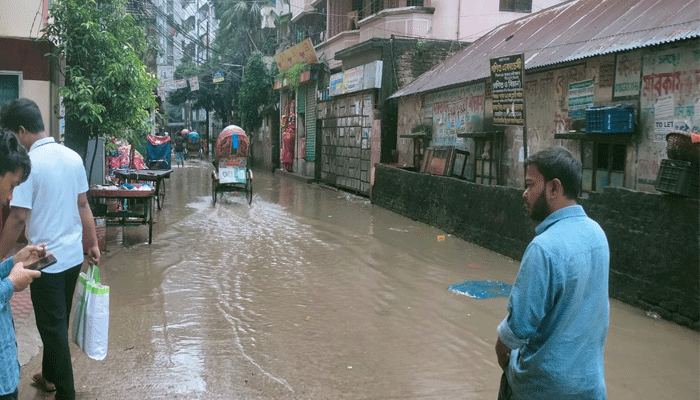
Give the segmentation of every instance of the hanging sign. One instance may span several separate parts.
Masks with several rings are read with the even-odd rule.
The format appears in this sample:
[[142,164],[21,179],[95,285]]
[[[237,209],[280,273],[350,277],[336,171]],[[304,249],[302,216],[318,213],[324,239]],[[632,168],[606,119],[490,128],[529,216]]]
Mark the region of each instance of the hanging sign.
[[490,65],[492,89],[492,103],[493,121],[494,125],[512,125],[523,126],[525,113],[524,104],[523,80],[524,64],[524,58],[523,54],[520,54],[490,59]]
[[197,91],[199,90],[198,77],[196,76],[189,78],[190,90],[193,91]]

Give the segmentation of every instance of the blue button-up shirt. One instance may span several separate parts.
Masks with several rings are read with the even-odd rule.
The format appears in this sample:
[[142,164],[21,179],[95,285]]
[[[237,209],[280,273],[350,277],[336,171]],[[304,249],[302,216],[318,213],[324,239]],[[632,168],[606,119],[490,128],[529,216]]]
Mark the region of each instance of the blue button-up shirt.
[[609,249],[606,236],[598,224],[587,216],[580,205],[562,208],[548,216],[536,229],[536,236],[526,249],[508,303],[508,315],[498,327],[498,336],[512,350],[506,373],[511,388],[519,400],[537,399],[578,400],[606,398],[603,357],[609,322],[608,276],[609,272]]
[[11,394],[18,388],[20,372],[15,334],[15,330],[9,301],[14,293],[14,288],[12,282],[7,278],[14,264],[12,256],[0,263],[0,297],[0,395]]

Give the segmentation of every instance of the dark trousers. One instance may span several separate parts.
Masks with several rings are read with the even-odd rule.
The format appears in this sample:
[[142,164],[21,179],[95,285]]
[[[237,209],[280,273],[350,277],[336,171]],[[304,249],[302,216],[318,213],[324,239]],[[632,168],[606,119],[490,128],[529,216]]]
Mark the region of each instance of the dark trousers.
[[508,382],[505,372],[502,375],[500,385],[498,397],[498,400],[515,400]]
[[43,343],[42,374],[47,381],[54,383],[57,389],[56,394],[56,400],[75,399],[74,381],[68,335],[69,320],[74,292],[82,265],[78,265],[63,272],[55,274],[43,273],[39,279],[35,279],[31,284],[31,297],[35,313],[36,324]]
[[18,398],[18,389],[16,389],[13,393],[2,395],[0,395],[0,400],[17,400]]

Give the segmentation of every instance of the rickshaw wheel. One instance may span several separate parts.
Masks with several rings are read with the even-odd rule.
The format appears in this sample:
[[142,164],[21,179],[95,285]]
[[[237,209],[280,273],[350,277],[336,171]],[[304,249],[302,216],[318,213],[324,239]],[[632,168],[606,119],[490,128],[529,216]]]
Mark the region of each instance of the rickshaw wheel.
[[217,200],[217,183],[215,178],[213,176],[212,179],[212,204],[215,205]]
[[246,197],[250,206],[251,202],[252,203],[253,194],[252,181],[251,179],[247,179],[246,182],[245,191],[246,189]]

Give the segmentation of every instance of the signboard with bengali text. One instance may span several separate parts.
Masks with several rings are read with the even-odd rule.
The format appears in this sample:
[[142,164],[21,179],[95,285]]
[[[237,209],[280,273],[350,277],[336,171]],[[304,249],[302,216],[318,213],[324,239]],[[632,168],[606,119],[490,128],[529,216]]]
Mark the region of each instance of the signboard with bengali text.
[[519,54],[490,59],[490,67],[492,88],[493,120],[494,125],[513,125],[524,126],[525,110],[524,95],[523,86],[524,58],[523,54]]

